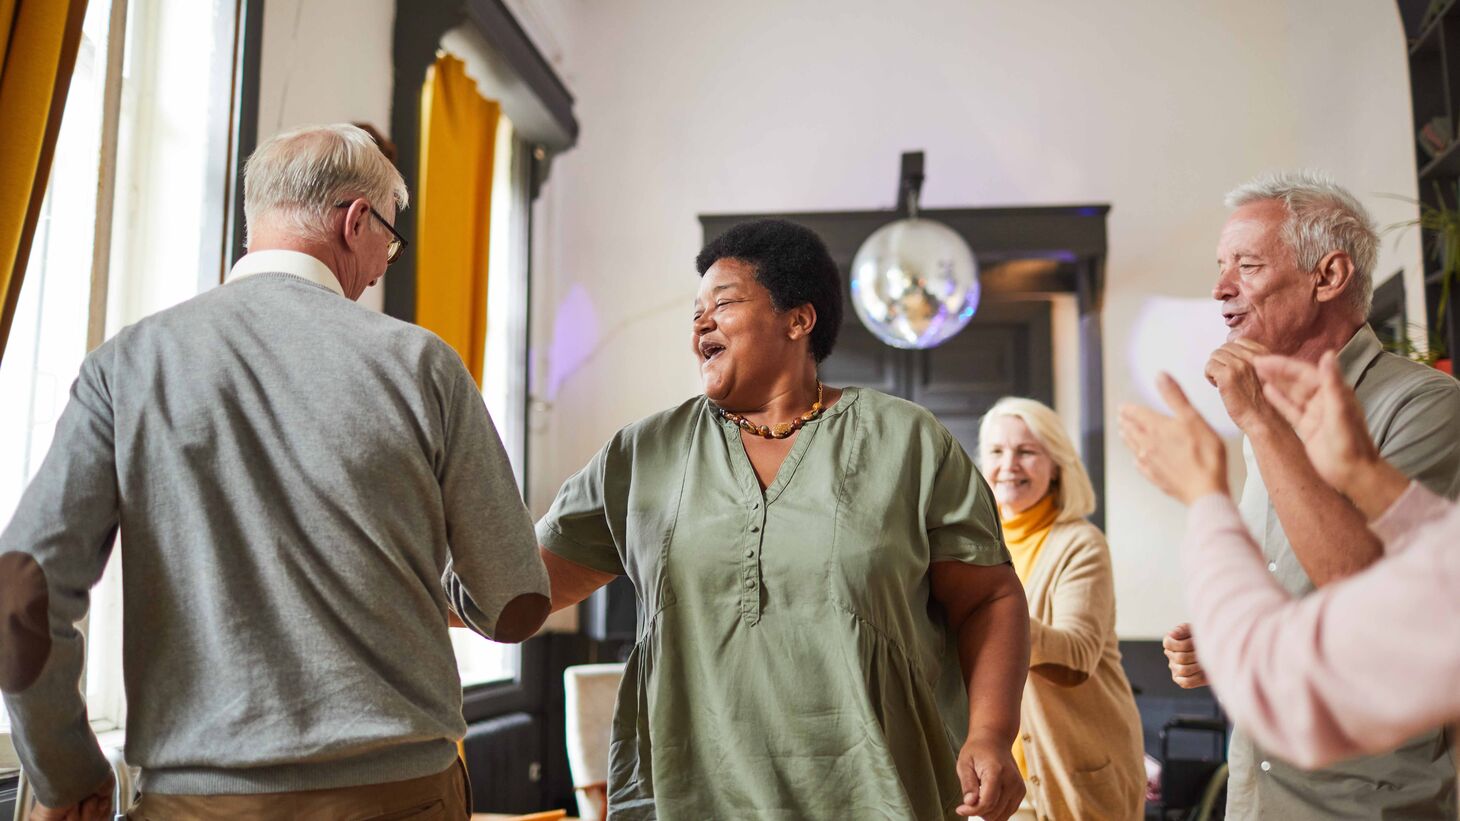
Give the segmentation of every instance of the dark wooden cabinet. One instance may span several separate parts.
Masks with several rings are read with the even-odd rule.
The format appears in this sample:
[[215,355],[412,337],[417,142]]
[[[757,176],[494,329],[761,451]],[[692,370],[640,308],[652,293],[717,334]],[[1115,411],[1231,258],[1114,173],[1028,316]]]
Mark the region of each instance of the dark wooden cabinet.
[[962,331],[936,348],[913,351],[888,347],[861,325],[848,305],[848,315],[836,350],[821,366],[822,379],[829,384],[871,387],[912,401],[931,410],[971,455],[977,451],[977,427],[984,413],[1003,396],[1025,396],[1053,405],[1051,303],[1046,300],[986,301]]
[[999,399],[1006,396],[1030,397],[1053,407],[1053,372],[1050,301],[989,302],[981,307],[964,330],[937,348],[916,352],[912,358],[911,392],[908,398],[934,412],[972,455],[977,451],[977,428],[984,414]]

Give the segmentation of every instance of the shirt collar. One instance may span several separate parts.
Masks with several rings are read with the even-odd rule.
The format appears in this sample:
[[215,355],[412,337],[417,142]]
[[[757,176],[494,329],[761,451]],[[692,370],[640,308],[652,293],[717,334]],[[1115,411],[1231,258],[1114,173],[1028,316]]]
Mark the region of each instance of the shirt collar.
[[329,267],[313,256],[295,251],[274,249],[247,253],[236,262],[225,280],[226,285],[255,274],[266,273],[281,273],[291,275],[328,289],[341,296],[345,296],[343,288]]
[[1346,384],[1351,387],[1355,387],[1368,367],[1382,352],[1382,346],[1377,336],[1368,324],[1363,324],[1338,354],[1338,363]]

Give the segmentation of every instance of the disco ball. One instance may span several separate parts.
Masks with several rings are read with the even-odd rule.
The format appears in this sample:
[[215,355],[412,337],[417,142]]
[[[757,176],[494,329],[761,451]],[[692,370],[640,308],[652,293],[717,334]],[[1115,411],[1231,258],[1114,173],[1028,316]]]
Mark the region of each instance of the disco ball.
[[977,264],[967,243],[952,229],[936,221],[920,218],[898,220],[877,230],[861,246],[854,259],[851,272],[852,301],[858,317],[871,332],[891,346],[907,349],[933,348],[960,332],[977,310],[980,292]]

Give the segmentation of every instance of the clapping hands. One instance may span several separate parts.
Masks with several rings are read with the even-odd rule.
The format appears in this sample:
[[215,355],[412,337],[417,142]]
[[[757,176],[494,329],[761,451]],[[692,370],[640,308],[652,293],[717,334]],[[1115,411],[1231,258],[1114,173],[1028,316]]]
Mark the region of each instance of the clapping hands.
[[1135,456],[1138,467],[1148,480],[1164,492],[1187,504],[1212,493],[1228,493],[1225,448],[1220,437],[1199,414],[1173,379],[1163,372],[1158,378],[1157,387],[1162,397],[1175,414],[1169,417],[1148,408],[1128,405],[1121,409],[1119,424],[1122,437]]
[[[1375,475],[1394,473],[1379,454],[1353,390],[1346,385],[1335,353],[1328,352],[1314,365],[1287,357],[1252,354],[1250,364],[1266,404],[1293,427],[1320,478],[1351,499],[1361,495],[1362,483],[1375,481]],[[1159,375],[1157,388],[1175,415],[1167,416],[1140,406],[1125,406],[1120,413],[1120,432],[1143,474],[1161,490],[1188,505],[1207,493],[1227,492],[1225,453],[1221,439],[1200,416],[1169,374]],[[1240,393],[1250,397],[1250,389]]]
[[1303,443],[1308,457],[1323,480],[1342,492],[1357,473],[1381,460],[1353,390],[1345,384],[1334,352],[1325,353],[1317,366],[1282,356],[1260,356],[1255,361],[1255,367],[1263,383],[1263,391],[1268,401],[1292,426]]

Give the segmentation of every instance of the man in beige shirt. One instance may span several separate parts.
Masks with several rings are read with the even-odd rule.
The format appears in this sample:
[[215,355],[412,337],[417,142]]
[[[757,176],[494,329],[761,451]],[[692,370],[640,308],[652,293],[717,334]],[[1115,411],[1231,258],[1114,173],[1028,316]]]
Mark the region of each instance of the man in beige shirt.
[[[1348,192],[1318,174],[1283,174],[1262,178],[1235,190],[1226,200],[1234,210],[1223,230],[1218,249],[1219,275],[1213,293],[1231,330],[1228,343],[1213,354],[1205,375],[1220,391],[1227,411],[1244,435],[1247,476],[1240,505],[1244,521],[1262,549],[1275,580],[1297,596],[1359,572],[1382,556],[1382,547],[1359,511],[1315,474],[1295,433],[1263,396],[1252,362],[1255,356],[1269,351],[1315,363],[1324,351],[1337,350],[1346,381],[1354,388],[1383,457],[1438,493],[1454,498],[1460,485],[1460,383],[1439,372],[1384,352],[1367,321],[1378,240],[1366,211]],[[1238,727],[1230,747],[1229,817],[1289,819],[1449,819],[1455,817],[1455,771],[1443,730],[1427,733],[1386,754],[1355,759],[1307,773],[1260,750]],[[1207,683],[1189,627],[1182,624],[1165,637],[1174,681],[1185,688]]]

